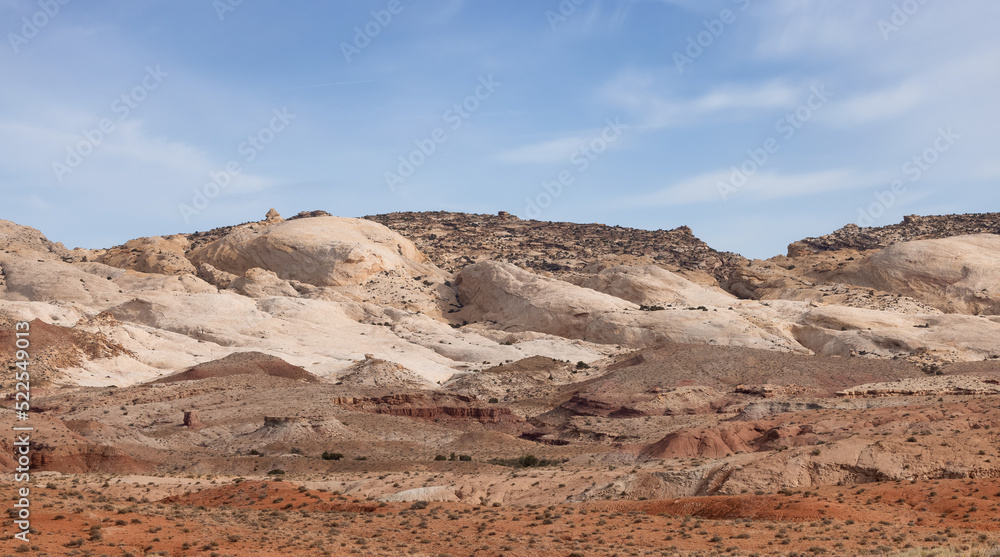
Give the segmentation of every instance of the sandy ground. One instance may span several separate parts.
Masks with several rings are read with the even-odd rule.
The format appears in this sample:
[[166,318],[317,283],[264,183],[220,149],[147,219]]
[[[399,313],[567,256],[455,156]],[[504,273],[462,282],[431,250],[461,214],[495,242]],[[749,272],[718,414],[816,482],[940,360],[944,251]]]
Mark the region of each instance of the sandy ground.
[[[342,555],[486,556],[739,555],[847,555],[884,554],[909,548],[988,546],[1000,540],[1000,513],[996,504],[1000,491],[1000,480],[992,478],[819,487],[815,490],[728,497],[704,497],[649,501],[621,501],[542,506],[476,506],[459,503],[381,503],[308,488],[295,478],[265,481],[208,477],[99,476],[49,474],[34,488],[31,544],[25,546],[5,535],[6,554],[55,555],[197,555],[231,556]],[[160,495],[180,489],[183,493],[160,499]],[[12,483],[1,483],[4,494],[12,491]]]

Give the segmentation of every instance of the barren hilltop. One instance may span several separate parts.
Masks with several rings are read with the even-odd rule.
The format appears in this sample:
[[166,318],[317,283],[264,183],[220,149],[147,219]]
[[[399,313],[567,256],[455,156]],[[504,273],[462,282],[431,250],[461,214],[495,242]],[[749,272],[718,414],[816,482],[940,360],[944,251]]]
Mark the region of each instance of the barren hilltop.
[[[446,212],[377,214],[356,220],[314,210],[285,219],[272,209],[263,220],[208,231],[140,238],[104,250],[69,249],[29,227],[0,220],[0,353],[8,363],[17,359],[15,323],[30,324],[32,472],[49,486],[38,494],[36,554],[62,554],[67,546],[96,553],[197,554],[197,549],[233,555],[435,554],[614,555],[644,547],[670,553],[788,554],[805,551],[843,555],[995,541],[1000,387],[1000,213],[906,218],[901,224],[878,228],[848,226],[825,236],[794,241],[786,254],[759,261],[712,249],[685,226],[657,231]],[[256,533],[253,525],[275,520],[312,524],[317,534]],[[0,469],[14,470],[11,440],[3,439]],[[12,370],[0,382],[10,400],[18,388]],[[8,429],[19,422],[10,409],[1,414]]]
[[523,220],[502,211],[496,215],[441,212],[405,212],[363,217],[384,225],[410,239],[443,269],[454,272],[469,264],[480,261],[502,261],[533,270],[561,275],[617,265],[657,265],[673,271],[706,273],[713,275],[746,262],[741,256],[727,252],[718,252],[693,235],[689,227],[683,226],[670,230],[651,231],[598,224],[585,224]]

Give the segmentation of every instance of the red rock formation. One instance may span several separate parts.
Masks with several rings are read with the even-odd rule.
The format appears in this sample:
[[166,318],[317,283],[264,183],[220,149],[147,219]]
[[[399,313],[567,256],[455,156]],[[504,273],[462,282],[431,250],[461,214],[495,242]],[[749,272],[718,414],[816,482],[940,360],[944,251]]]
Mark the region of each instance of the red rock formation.
[[718,458],[741,452],[753,452],[751,444],[760,434],[752,428],[738,426],[721,430],[709,429],[685,428],[669,434],[659,441],[643,449],[640,453],[640,458],[651,459],[683,458],[696,457]]
[[151,472],[154,468],[151,464],[132,457],[120,449],[104,445],[80,443],[55,447],[38,446],[31,455],[31,468],[40,471],[56,471],[66,473],[112,473],[116,474],[143,473]]
[[207,426],[199,419],[199,413],[196,409],[191,411],[185,411],[184,413],[183,422],[184,426],[194,429],[200,429]]
[[337,405],[352,406],[354,410],[378,414],[384,414],[429,420],[446,419],[473,420],[486,423],[519,422],[523,420],[505,407],[481,407],[474,405],[479,401],[473,397],[457,395],[396,394],[379,397],[336,397],[331,400]]

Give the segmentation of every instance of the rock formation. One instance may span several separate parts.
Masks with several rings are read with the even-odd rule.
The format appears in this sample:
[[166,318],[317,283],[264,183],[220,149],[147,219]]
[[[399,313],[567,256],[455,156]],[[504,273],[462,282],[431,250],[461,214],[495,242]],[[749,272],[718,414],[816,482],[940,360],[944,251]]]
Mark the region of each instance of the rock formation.
[[550,272],[556,275],[572,273],[597,262],[606,267],[620,264],[631,265],[656,265],[672,270],[684,270],[703,280],[714,281],[713,276],[724,276],[728,268],[741,264],[745,259],[735,254],[718,252],[694,236],[690,228],[682,226],[672,230],[647,231],[616,226],[523,220],[504,212],[494,215],[437,212],[419,213],[405,212],[368,216],[364,218],[381,223],[411,239],[440,267],[450,272],[456,272],[466,265],[483,260],[503,261],[539,272]]
[[392,271],[401,271],[414,276],[439,273],[409,240],[369,221],[334,217],[320,217],[292,220],[257,228],[252,225],[235,231],[215,241],[191,250],[189,257],[194,264],[208,263],[221,270],[241,276],[254,267],[274,272],[281,279],[298,281],[318,286],[342,286],[359,284],[375,274]]
[[256,352],[242,352],[231,354],[221,359],[203,363],[177,374],[159,379],[153,382],[159,384],[181,381],[194,381],[212,378],[219,378],[240,375],[261,375],[308,382],[317,382],[318,378],[300,367],[292,365],[274,356]]
[[872,250],[885,248],[897,243],[975,234],[1000,234],[1000,213],[984,213],[982,214],[940,215],[927,216],[909,215],[900,223],[881,227],[860,227],[855,224],[849,224],[828,235],[800,240],[789,245],[788,256],[792,257],[806,253],[851,249],[856,250]]
[[272,208],[267,212],[264,223],[269,224],[274,224],[284,222],[285,219],[282,218],[276,209]]
[[859,264],[856,270],[845,270],[841,276],[845,282],[909,296],[948,313],[958,313],[996,315],[1000,314],[1000,234],[980,234],[956,236],[938,239],[912,241],[893,245],[874,254]]
[[198,410],[193,410],[189,411],[185,411],[183,417],[183,426],[193,429],[200,429],[206,427],[205,424],[201,422]]

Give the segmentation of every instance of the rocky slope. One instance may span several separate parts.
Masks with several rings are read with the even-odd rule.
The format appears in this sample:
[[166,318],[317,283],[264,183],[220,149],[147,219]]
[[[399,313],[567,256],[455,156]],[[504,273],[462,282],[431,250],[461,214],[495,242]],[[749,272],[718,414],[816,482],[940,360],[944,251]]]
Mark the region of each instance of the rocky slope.
[[788,254],[765,260],[754,260],[743,266],[732,267],[720,283],[724,289],[744,299],[812,301],[875,310],[915,314],[939,311],[977,315],[996,315],[1000,289],[996,284],[997,261],[1000,256],[1000,216],[995,214],[937,217],[907,217],[902,224],[879,228],[846,227],[829,236],[807,239],[790,245]]
[[789,245],[788,258],[811,252],[834,251],[849,249],[858,251],[880,249],[899,243],[920,240],[946,238],[954,236],[985,234],[1000,234],[1000,213],[982,213],[976,214],[919,216],[915,215],[906,216],[901,223],[879,227],[862,228],[852,223],[828,235],[800,240]]
[[586,224],[524,220],[502,211],[496,215],[437,212],[416,213],[406,212],[364,216],[408,237],[439,266],[452,273],[469,264],[485,260],[506,262],[537,272],[549,272],[561,276],[588,269],[592,272],[614,265],[656,265],[672,271],[689,272],[698,278],[724,276],[727,269],[746,261],[737,254],[716,251],[695,236],[687,226],[666,230],[651,231],[598,224]]

